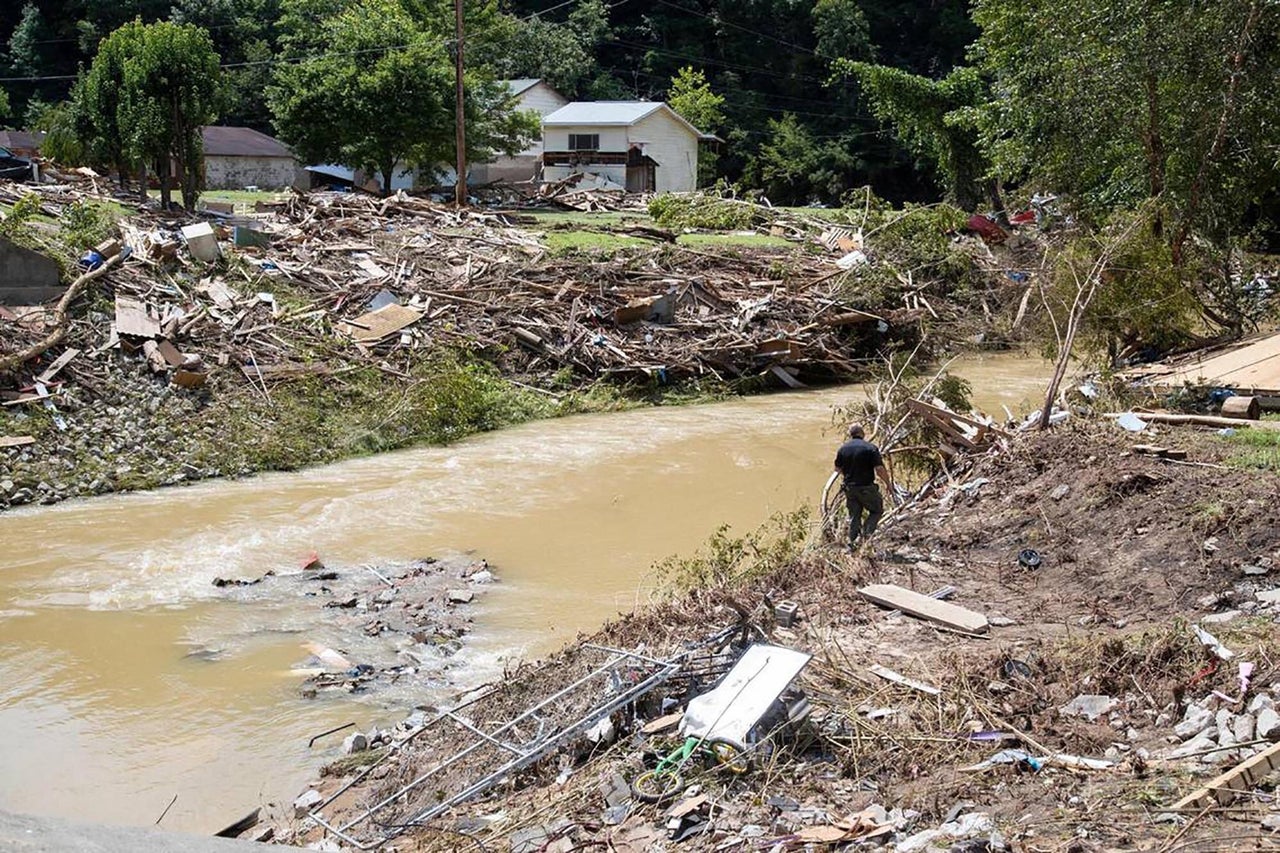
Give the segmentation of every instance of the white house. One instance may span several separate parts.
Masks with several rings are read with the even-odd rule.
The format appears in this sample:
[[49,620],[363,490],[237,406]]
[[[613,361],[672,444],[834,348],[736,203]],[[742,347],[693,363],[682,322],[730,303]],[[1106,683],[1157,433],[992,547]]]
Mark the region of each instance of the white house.
[[[524,150],[513,156],[499,156],[493,162],[473,164],[469,170],[468,182],[472,184],[483,184],[495,181],[521,182],[534,179],[541,165],[541,157],[543,150],[542,139],[536,139]],[[567,99],[540,78],[523,78],[504,81],[512,95],[517,98],[516,110],[532,111],[542,118],[569,103]]]
[[628,101],[624,102],[572,102],[543,118],[543,181],[550,182],[561,180],[575,173],[597,174],[633,192],[679,192],[695,190],[698,167],[698,145],[700,141],[714,141],[717,137],[702,133],[663,102]]

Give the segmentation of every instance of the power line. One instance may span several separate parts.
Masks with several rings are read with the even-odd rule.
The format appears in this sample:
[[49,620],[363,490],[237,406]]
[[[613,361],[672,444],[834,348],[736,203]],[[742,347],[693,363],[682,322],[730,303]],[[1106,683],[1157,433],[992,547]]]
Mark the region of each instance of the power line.
[[708,65],[718,65],[733,70],[746,71],[788,80],[799,80],[821,84],[825,84],[824,80],[810,75],[791,73],[701,56],[689,54],[635,42],[614,39],[603,43],[630,47]]
[[741,25],[724,18],[710,15],[697,9],[692,9],[678,5],[667,0],[656,0],[661,4],[677,10],[700,16],[718,24],[723,24],[793,49],[830,61],[834,61],[838,58],[821,54],[815,50],[780,39],[776,37]]

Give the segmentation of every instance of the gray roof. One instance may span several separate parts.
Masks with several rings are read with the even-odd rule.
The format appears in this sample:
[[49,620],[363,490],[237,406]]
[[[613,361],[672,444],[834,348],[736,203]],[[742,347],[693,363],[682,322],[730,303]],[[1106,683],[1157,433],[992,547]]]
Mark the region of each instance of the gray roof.
[[518,96],[537,85],[542,80],[539,78],[520,78],[501,81],[506,85],[511,95]]
[[293,159],[293,155],[285,145],[275,138],[250,128],[225,126],[206,126],[202,128],[203,140],[203,148],[205,156],[251,156],[288,158]]
[[572,102],[542,118],[543,126],[631,126],[659,110],[663,110],[702,141],[723,141],[711,134],[703,133],[663,102],[635,101],[596,101],[592,102]]
[[630,126],[665,106],[663,102],[629,101],[595,101],[591,102],[572,102],[543,117],[543,125],[585,125]]

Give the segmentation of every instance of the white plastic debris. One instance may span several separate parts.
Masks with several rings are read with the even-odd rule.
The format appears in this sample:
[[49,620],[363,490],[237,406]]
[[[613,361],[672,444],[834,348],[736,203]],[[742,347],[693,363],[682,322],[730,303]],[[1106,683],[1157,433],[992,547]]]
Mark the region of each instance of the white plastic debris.
[[1116,418],[1115,423],[1122,428],[1131,432],[1140,432],[1147,427],[1147,423],[1139,418],[1136,414],[1129,412],[1123,414]]

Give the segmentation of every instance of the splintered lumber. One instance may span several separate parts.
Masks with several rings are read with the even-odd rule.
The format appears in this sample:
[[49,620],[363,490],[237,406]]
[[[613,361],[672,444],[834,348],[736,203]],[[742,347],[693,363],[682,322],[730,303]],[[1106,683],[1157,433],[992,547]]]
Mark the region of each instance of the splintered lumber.
[[875,604],[892,609],[966,633],[975,634],[986,633],[990,627],[984,615],[953,604],[947,603],[899,586],[887,584],[874,584],[859,589],[859,595]]
[[424,315],[420,310],[397,304],[390,304],[360,316],[349,322],[345,322],[341,325],[357,343],[371,343],[379,341],[417,322]]
[[68,348],[37,377],[37,381],[43,383],[48,383],[73,359],[81,352],[76,348]]
[[1174,804],[1172,810],[1198,810],[1213,805],[1227,805],[1239,794],[1253,788],[1269,774],[1280,768],[1280,742],[1230,769]]
[[1133,445],[1133,451],[1136,453],[1174,460],[1184,460],[1187,455],[1186,451],[1169,448],[1157,445],[1141,444]]
[[32,436],[0,436],[0,448],[9,448],[25,446],[36,443],[36,438]]
[[[1184,414],[1157,412],[1137,411],[1133,413],[1145,421],[1155,423],[1180,424],[1186,424],[1216,427],[1274,429],[1280,429],[1280,421],[1244,421],[1240,419],[1203,415]],[[1105,413],[1105,417],[1115,419],[1129,413]]]

